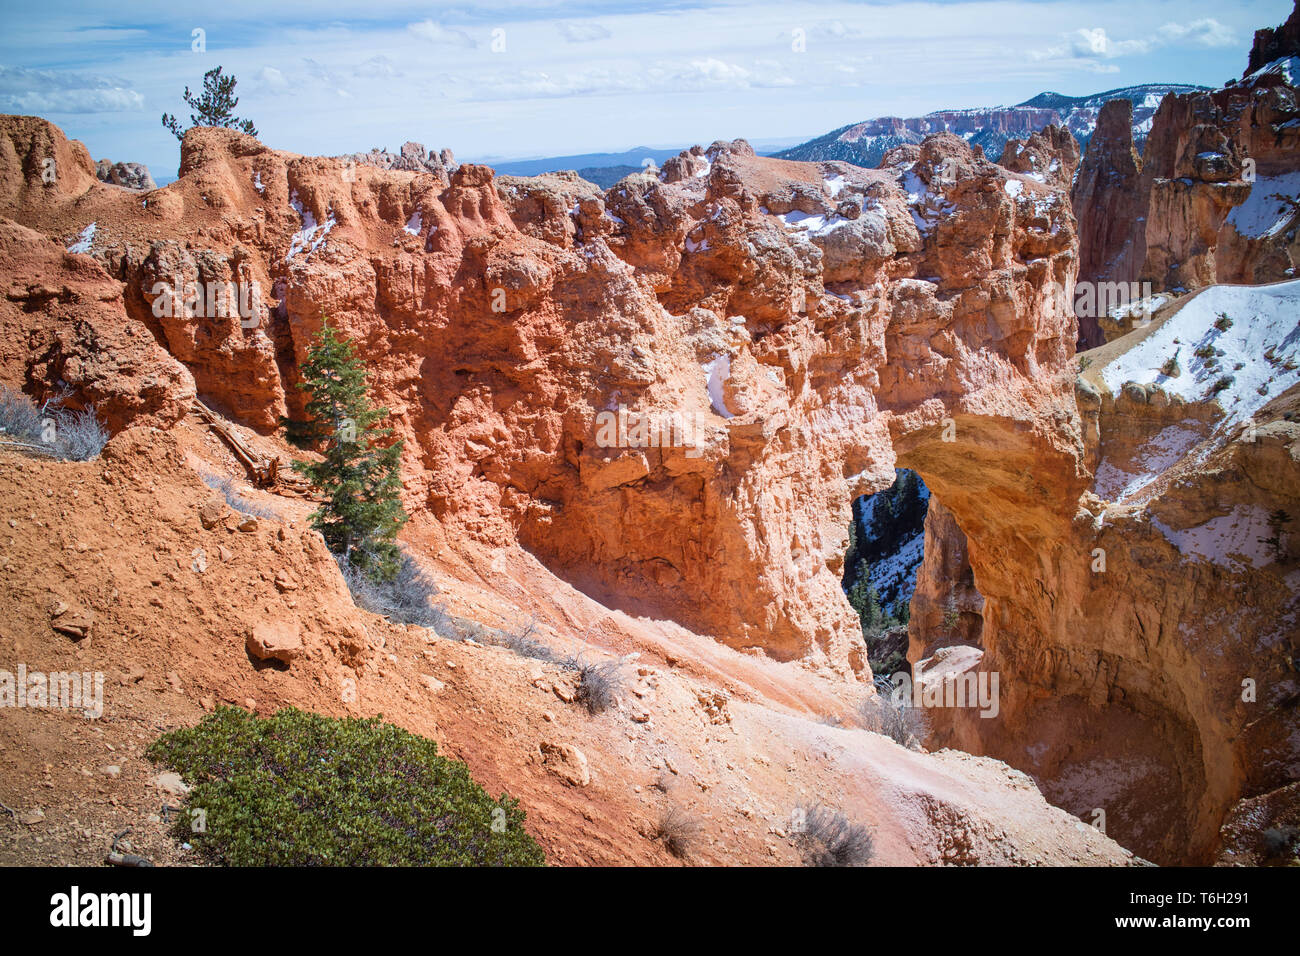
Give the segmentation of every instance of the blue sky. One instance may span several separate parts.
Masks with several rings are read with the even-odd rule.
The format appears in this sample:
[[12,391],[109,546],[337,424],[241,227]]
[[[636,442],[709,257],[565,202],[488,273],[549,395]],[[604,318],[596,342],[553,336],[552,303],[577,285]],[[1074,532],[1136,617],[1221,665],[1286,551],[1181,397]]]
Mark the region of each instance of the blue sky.
[[179,94],[217,63],[239,78],[240,114],[256,121],[264,143],[304,154],[336,154],[417,141],[434,148],[451,147],[459,159],[514,158],[696,143],[743,136],[760,143],[806,139],[863,118],[1019,102],[1045,89],[1078,95],[1141,82],[1219,84],[1242,73],[1254,29],[1283,22],[1292,0],[964,2],[799,3],[789,0],[622,2],[551,0],[436,3],[400,0],[183,3],[140,0],[124,4],[0,1],[0,112],[42,114],[88,145],[94,157],[146,162],[161,181],[174,177],[180,148],[158,119],[165,110],[189,117]]

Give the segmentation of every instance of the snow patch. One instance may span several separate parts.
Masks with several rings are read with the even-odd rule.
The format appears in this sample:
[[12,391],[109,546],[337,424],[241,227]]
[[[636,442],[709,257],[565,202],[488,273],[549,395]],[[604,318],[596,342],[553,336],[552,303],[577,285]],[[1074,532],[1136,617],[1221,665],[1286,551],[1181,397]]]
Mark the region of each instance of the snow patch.
[[1293,221],[1296,209],[1296,201],[1300,194],[1300,170],[1277,176],[1259,176],[1253,184],[1245,201],[1232,209],[1226,219],[1243,238],[1256,239],[1271,237],[1280,233]]
[[1288,56],[1273,61],[1248,76],[1246,81],[1258,79],[1266,74],[1275,73],[1281,76],[1287,85],[1295,86],[1300,78],[1300,57]]
[[909,167],[905,167],[901,177],[900,184],[907,195],[907,204],[918,230],[924,236],[928,236],[941,216],[951,213],[955,207],[941,194],[932,192],[922,179]]
[[730,419],[734,416],[727,407],[725,400],[723,388],[724,384],[730,376],[730,356],[725,353],[715,355],[708,363],[703,363],[701,367],[705,375],[705,383],[710,399],[713,410],[724,418]]
[[[1125,383],[1155,384],[1188,402],[1216,401],[1226,416],[1217,429],[1221,432],[1247,420],[1267,402],[1300,381],[1300,279],[1266,286],[1219,285],[1206,288],[1143,340],[1105,367],[1101,376],[1107,388],[1116,395]],[[1165,376],[1160,369],[1177,351],[1181,374],[1175,377]],[[1196,349],[1211,347],[1217,352],[1214,358],[1195,356]],[[1215,327],[1222,314],[1232,322],[1225,331]]]
[[824,179],[824,184],[830,198],[835,199],[838,195],[848,183],[847,178],[841,174],[838,174]]
[[304,208],[299,200],[295,189],[290,198],[290,205],[300,216],[303,228],[294,235],[285,262],[291,261],[300,252],[306,251],[305,259],[324,244],[326,237],[337,222],[332,212],[328,216],[325,223],[318,225],[311,211]]
[[869,584],[879,594],[894,594],[910,596],[914,590],[916,575],[923,558],[924,533],[917,533],[902,544],[896,552],[872,564],[868,578]]
[[81,253],[86,254],[90,253],[93,241],[97,228],[97,222],[93,222],[82,230],[77,239],[72,244],[67,247],[67,251],[71,253]]
[[1105,458],[1097,468],[1094,484],[1094,492],[1107,501],[1122,501],[1148,484],[1183,458],[1203,437],[1203,432],[1195,428],[1189,428],[1184,425],[1170,425],[1147,441],[1134,456],[1132,463],[1139,470],[1134,473],[1121,469]]
[[1236,572],[1242,571],[1246,565],[1256,568],[1263,567],[1271,561],[1267,546],[1259,540],[1271,534],[1268,513],[1256,506],[1239,504],[1228,514],[1210,520],[1201,525],[1183,530],[1173,530],[1153,516],[1152,523],[1182,554],[1205,559]]

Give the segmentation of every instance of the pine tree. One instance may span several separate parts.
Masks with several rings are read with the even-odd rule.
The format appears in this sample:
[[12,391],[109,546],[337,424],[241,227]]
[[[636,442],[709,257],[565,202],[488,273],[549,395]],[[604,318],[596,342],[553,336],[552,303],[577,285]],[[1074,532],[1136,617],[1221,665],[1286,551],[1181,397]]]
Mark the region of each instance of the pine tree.
[[905,625],[909,623],[910,619],[910,601],[900,599],[894,606],[894,616],[899,625]]
[[311,517],[312,527],[321,532],[330,548],[378,582],[391,580],[400,567],[400,551],[394,539],[408,518],[399,500],[401,439],[382,445],[392,430],[376,426],[389,414],[387,408],[372,409],[368,398],[364,362],[356,354],[353,342],[335,331],[325,319],[301,368],[302,380],[297,386],[312,395],[306,406],[309,422],[296,424],[298,433],[311,440],[326,442],[323,462],[294,462],[295,466],[327,500]]
[[[191,114],[191,127],[202,126],[228,128],[234,128],[256,137],[258,132],[251,120],[237,118],[233,112],[239,101],[234,92],[237,81],[233,75],[224,76],[220,65],[205,73],[202,96],[194,97],[187,85],[184,92],[184,101],[195,112]],[[163,113],[162,124],[178,138],[183,140],[184,132],[176,116]]]

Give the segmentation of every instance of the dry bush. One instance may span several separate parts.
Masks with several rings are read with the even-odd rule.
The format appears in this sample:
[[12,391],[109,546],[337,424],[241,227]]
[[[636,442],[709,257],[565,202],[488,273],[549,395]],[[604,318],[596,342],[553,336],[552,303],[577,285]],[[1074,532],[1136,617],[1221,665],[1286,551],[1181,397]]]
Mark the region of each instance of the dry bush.
[[885,677],[876,681],[877,694],[862,701],[858,706],[857,715],[860,726],[867,730],[885,735],[909,749],[919,749],[929,734],[929,718],[923,708],[916,707],[907,702],[893,700],[894,689]]
[[654,838],[663,844],[671,854],[683,860],[689,856],[693,844],[698,837],[701,829],[701,824],[697,819],[675,804],[670,803],[662,811],[656,825]]
[[806,865],[824,867],[865,866],[871,861],[874,851],[874,842],[870,831],[866,826],[853,822],[843,812],[819,805],[803,809],[804,821],[802,831],[797,834],[796,842]]
[[[93,405],[81,410],[63,408],[67,393],[53,397],[38,407],[25,393],[0,385],[0,432],[7,440],[19,443],[30,450],[42,452],[60,460],[88,461],[97,457],[109,439],[109,433],[97,419]],[[47,424],[52,425],[52,430],[47,429]]]
[[493,639],[493,643],[507,648],[518,655],[546,662],[556,662],[557,658],[553,650],[547,645],[534,637],[537,631],[537,626],[535,618],[518,631],[505,633]]
[[433,629],[439,635],[450,636],[454,631],[450,618],[441,607],[431,602],[438,589],[411,557],[404,553],[400,559],[398,573],[391,581],[377,583],[362,570],[350,564],[344,556],[334,555],[356,606],[399,622]]
[[559,661],[562,667],[579,672],[575,700],[585,706],[591,714],[596,715],[614,707],[623,688],[622,661],[610,660],[598,663],[585,663],[580,656],[569,657]]
[[220,492],[230,507],[241,514],[253,516],[265,520],[281,520],[278,512],[242,497],[236,489],[233,483],[228,477],[205,473],[200,477],[208,487]]

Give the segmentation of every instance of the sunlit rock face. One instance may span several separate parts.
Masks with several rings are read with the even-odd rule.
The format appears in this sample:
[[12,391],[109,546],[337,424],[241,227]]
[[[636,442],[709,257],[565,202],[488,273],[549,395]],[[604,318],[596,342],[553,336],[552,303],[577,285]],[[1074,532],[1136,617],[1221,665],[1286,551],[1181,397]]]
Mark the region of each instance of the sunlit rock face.
[[[496,178],[488,167],[462,164],[444,175],[273,151],[236,132],[201,128],[186,135],[178,181],[143,195],[98,183],[88,154],[47,123],[7,117],[0,128],[1,214],[59,243],[51,270],[94,273],[119,326],[143,329],[143,365],[86,372],[110,396],[144,368],[155,399],[119,413],[174,420],[193,386],[204,400],[264,433],[303,410],[296,369],[324,315],[355,340],[401,438],[406,506],[441,523],[448,540],[486,546],[518,540],[548,568],[608,606],[678,623],[732,646],[861,681],[871,677],[859,624],[840,587],[852,499],[889,487],[898,466],[915,470],[963,535],[972,581],[960,615],[974,668],[1000,677],[998,716],[936,715],[953,741],[1027,769],[1071,811],[1106,807],[1112,834],[1161,859],[1204,859],[1231,803],[1294,772],[1293,726],[1278,708],[1280,678],[1272,672],[1267,719],[1222,689],[1263,660],[1274,666],[1292,638],[1273,633],[1291,612],[1290,554],[1262,567],[1206,566],[1181,536],[1264,489],[1249,505],[1294,509],[1294,447],[1275,405],[1266,442],[1224,445],[1143,512],[1096,483],[1111,447],[1132,455],[1165,408],[1115,384],[1076,382],[1074,288],[1079,252],[1064,176],[1007,170],[947,134],[889,152],[880,169],[758,158],[742,140],[689,151],[659,174],[635,173],[604,192],[575,177]],[[174,277],[255,286],[261,296],[250,314],[175,315],[156,308]],[[41,343],[11,336],[5,375],[49,388],[58,372],[35,360]],[[1031,145],[1043,171],[1070,165],[1064,139],[1047,134]],[[69,173],[45,184],[38,173],[49,151]],[[939,566],[919,572],[918,593],[931,593]],[[937,561],[958,539],[935,527]],[[58,295],[32,301],[55,322]],[[93,223],[85,253],[63,253]],[[1093,571],[1096,548],[1106,550],[1106,572]]]

